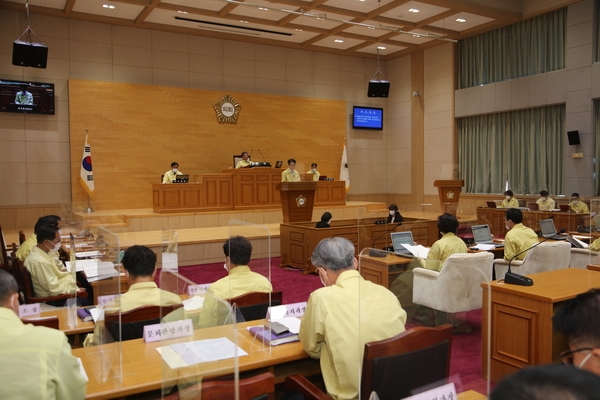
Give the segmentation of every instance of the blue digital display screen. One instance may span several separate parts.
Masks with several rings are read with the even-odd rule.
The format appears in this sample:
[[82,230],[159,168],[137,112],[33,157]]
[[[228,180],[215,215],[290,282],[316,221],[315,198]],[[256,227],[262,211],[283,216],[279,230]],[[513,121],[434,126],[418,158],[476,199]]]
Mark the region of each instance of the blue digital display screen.
[[353,109],[353,129],[360,129],[379,130],[383,129],[383,108],[366,107],[354,106]]

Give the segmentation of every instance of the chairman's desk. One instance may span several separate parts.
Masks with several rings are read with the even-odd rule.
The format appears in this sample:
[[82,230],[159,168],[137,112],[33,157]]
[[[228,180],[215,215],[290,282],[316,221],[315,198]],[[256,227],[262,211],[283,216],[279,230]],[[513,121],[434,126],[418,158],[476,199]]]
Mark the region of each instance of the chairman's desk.
[[[533,365],[550,363],[557,359],[561,351],[568,349],[565,338],[553,331],[552,317],[561,303],[593,288],[600,288],[600,274],[595,271],[571,268],[528,275],[534,280],[534,286],[519,286],[506,284],[498,281],[483,283],[482,344],[482,377],[486,377],[489,361],[491,372],[491,380],[496,382],[522,368]],[[488,329],[488,317],[491,317],[491,327]],[[488,357],[488,344],[490,344],[490,352]],[[491,305],[487,304],[491,295]]]
[[[541,230],[537,221],[545,219],[553,219],[557,232],[564,228],[566,232],[576,231],[577,227],[588,225],[586,222],[590,218],[589,214],[579,214],[571,212],[537,211],[522,211],[523,215],[523,224],[537,231]],[[504,209],[479,207],[477,210],[477,222],[483,224],[488,224],[493,235],[499,237],[504,237],[507,232],[505,225],[505,216],[508,209]]]
[[[211,211],[272,209],[281,207],[280,195],[275,186],[281,182],[281,175],[282,169],[261,167],[249,169],[233,169],[225,170],[221,173],[203,174],[201,183],[152,184],[153,206],[153,211],[157,213]],[[345,205],[346,192],[345,187],[345,181],[318,181],[315,196],[315,207]]]

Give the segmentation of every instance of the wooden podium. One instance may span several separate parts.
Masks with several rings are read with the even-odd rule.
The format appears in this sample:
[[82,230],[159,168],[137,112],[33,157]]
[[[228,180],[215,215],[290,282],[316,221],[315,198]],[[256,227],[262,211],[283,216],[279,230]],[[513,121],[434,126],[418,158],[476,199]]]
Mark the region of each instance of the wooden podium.
[[442,213],[448,213],[456,216],[456,213],[458,205],[461,189],[464,184],[464,180],[435,180],[433,186],[438,188],[439,200]]
[[283,222],[288,223],[312,221],[313,206],[314,206],[315,191],[317,187],[317,182],[283,182],[276,185],[276,190],[280,191],[280,196],[283,215]]

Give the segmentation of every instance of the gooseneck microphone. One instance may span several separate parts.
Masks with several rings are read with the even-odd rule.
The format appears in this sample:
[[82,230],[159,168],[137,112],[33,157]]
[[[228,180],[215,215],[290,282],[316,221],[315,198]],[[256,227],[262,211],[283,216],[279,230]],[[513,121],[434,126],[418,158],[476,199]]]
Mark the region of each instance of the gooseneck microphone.
[[260,149],[257,149],[263,159],[263,160],[266,164],[266,160],[263,154]]
[[544,238],[544,240],[538,242],[513,256],[509,261],[508,266],[508,270],[505,275],[504,279],[504,283],[524,286],[533,286],[533,280],[525,276],[511,272],[511,263],[515,258],[548,240],[548,238]]
[[390,232],[394,230],[398,227],[402,225],[402,221],[391,228],[387,228],[386,231],[375,239],[373,241],[371,247],[374,247],[375,243],[384,236],[388,234]]

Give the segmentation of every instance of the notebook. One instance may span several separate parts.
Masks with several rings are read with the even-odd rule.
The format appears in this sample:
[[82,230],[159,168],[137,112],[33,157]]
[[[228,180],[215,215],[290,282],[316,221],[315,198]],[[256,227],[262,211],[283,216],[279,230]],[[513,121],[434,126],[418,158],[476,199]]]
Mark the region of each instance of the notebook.
[[393,248],[395,254],[403,257],[414,258],[413,254],[407,249],[402,244],[414,245],[413,235],[411,231],[402,231],[400,232],[392,232],[390,235]]
[[497,208],[497,205],[495,201],[487,201],[486,204],[487,202],[487,207],[490,208]]
[[176,178],[175,183],[187,183],[189,180],[189,175],[187,174],[183,174],[181,175],[177,175]]
[[489,226],[490,225],[475,225],[471,226],[474,240],[477,246],[482,244],[487,245],[494,245],[494,247],[503,247],[505,244],[495,243],[494,244]]
[[566,240],[567,236],[566,235],[558,234],[555,227],[553,219],[546,219],[544,220],[539,220],[539,224],[543,237],[550,239],[557,240]]

